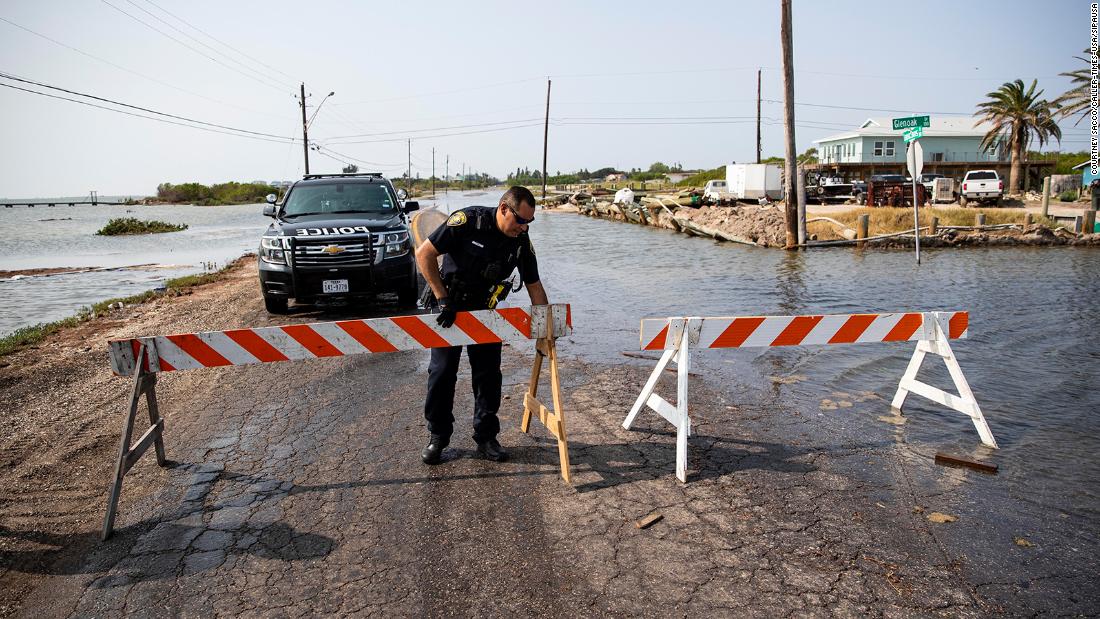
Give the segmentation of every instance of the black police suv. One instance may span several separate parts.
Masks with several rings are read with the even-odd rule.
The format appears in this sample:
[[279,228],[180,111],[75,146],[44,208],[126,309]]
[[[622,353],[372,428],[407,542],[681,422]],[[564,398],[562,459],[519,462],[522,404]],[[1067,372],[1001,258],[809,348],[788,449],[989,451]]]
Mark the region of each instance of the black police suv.
[[418,278],[408,226],[408,213],[419,209],[416,201],[403,201],[404,193],[398,194],[388,180],[378,173],[307,175],[292,185],[280,204],[274,194],[268,196],[264,214],[275,219],[261,239],[258,262],[261,287],[267,311],[276,314],[286,314],[290,298],[305,305],[319,300],[368,298],[380,293],[396,293],[401,306],[414,306],[418,297]]

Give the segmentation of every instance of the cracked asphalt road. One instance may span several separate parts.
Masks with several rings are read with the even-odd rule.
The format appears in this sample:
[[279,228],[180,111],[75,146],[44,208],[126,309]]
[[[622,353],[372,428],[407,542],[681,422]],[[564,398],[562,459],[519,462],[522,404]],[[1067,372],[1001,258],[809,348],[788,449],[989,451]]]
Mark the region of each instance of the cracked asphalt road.
[[[921,484],[930,466],[874,432],[862,437],[807,432],[815,421],[767,400],[753,409],[701,380],[692,384],[694,434],[690,442],[690,484],[675,481],[672,428],[654,413],[642,413],[633,432],[619,426],[649,372],[644,361],[602,366],[569,357],[567,341],[560,345],[574,486],[559,480],[555,444],[536,422],[529,436],[517,430],[532,355],[525,347],[505,346],[501,442],[513,453],[511,462],[496,464],[475,458],[468,430],[472,399],[465,361],[456,398],[456,433],[441,465],[427,468],[418,458],[427,436],[421,414],[428,353],[414,352],[164,374],[157,387],[171,468],[160,469],[148,454],[126,479],[114,538],[98,543],[104,496],[129,382],[109,375],[103,354],[73,354],[79,341],[139,333],[277,323],[264,316],[254,284],[255,266],[247,262],[223,281],[129,318],[116,317],[56,345],[28,353],[0,373],[4,406],[18,422],[4,444],[6,497],[0,501],[0,578],[6,615],[49,617],[165,616],[700,616],[966,616],[1096,613],[1095,572],[1080,571],[1030,580],[984,581],[950,537],[972,531],[928,522],[922,510],[939,500]],[[28,433],[21,419],[85,428],[74,435]],[[41,392],[34,385],[35,368],[46,372],[57,388]],[[633,523],[656,511],[664,519],[641,531]],[[1005,564],[1014,561],[1008,550],[991,549]]]

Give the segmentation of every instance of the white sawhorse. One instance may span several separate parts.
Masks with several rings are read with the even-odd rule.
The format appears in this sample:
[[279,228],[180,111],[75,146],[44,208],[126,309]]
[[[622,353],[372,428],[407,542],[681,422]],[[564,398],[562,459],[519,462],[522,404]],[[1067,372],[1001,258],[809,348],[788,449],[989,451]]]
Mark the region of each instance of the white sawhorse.
[[[892,407],[900,413],[908,393],[914,393],[969,416],[972,420],[983,444],[996,449],[997,444],[977,402],[950,347],[948,334],[950,313],[940,312],[921,313],[922,319],[919,334],[911,338],[917,340],[917,346],[892,401]],[[700,347],[700,335],[707,328],[705,323],[727,323],[731,318],[690,318],[667,318],[667,336],[663,341],[673,345],[665,350],[623,423],[624,429],[629,429],[644,406],[650,407],[677,429],[676,477],[682,482],[687,482],[687,440],[691,433],[691,423],[688,411],[688,382],[690,367],[690,347]],[[960,395],[955,395],[917,380],[916,376],[925,357],[929,353],[940,356],[944,361]],[[656,385],[665,369],[674,361],[677,367],[677,400],[674,406],[655,392]],[[708,335],[704,348],[726,348]],[[825,341],[809,341],[801,345],[823,344]]]
[[[923,337],[918,341],[914,352],[891,403],[892,408],[900,414],[903,405],[909,393],[915,393],[935,402],[967,415],[971,418],[983,444],[996,449],[997,444],[971,389],[951,348],[944,321],[938,312],[924,313],[923,330]],[[958,392],[957,396],[917,380],[916,377],[925,357],[929,352],[942,358]]]
[[[643,406],[648,406],[677,428],[676,475],[679,480],[686,483],[687,469],[687,440],[691,432],[691,423],[688,413],[688,382],[690,366],[690,348],[693,340],[697,344],[702,319],[694,318],[677,318],[669,320],[669,336],[677,342],[675,348],[665,350],[624,422],[623,427],[628,430]],[[677,402],[675,406],[654,392],[656,385],[665,369],[671,361],[677,364]]]

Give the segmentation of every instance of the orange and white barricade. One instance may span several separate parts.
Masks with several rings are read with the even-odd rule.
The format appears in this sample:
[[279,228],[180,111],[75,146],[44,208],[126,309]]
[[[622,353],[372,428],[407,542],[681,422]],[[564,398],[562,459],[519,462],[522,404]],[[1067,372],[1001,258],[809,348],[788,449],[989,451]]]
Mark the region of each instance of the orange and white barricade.
[[[123,427],[121,445],[105,516],[103,540],[111,534],[124,476],[152,444],[159,465],[167,465],[163,443],[164,423],[159,414],[155,392],[157,374],[161,372],[380,353],[536,339],[536,358],[526,396],[521,430],[527,433],[532,415],[540,420],[558,440],[561,474],[567,482],[571,480],[555,344],[556,339],[573,333],[569,304],[458,312],[453,326],[445,329],[436,324],[436,315],[430,314],[144,337],[109,341],[111,367],[118,376],[135,376],[132,397]],[[553,411],[536,399],[539,376],[543,358],[549,358]],[[146,397],[150,426],[136,443],[131,444],[134,422],[142,396]]]
[[[967,337],[968,331],[968,312],[927,312],[836,315],[723,317],[677,317],[642,320],[640,342],[642,350],[664,350],[662,356],[623,423],[628,430],[643,406],[651,408],[677,428],[676,476],[686,483],[687,469],[687,440],[692,429],[688,411],[688,383],[691,348],[707,349],[850,344],[881,342],[917,341],[916,348],[892,401],[892,407],[900,411],[909,392],[920,395],[971,417],[984,445],[996,448],[996,442],[950,347],[949,340]],[[945,362],[959,395],[954,395],[917,380],[916,375],[925,357],[929,353],[940,356]],[[675,406],[654,392],[657,382],[670,362],[677,364],[677,397]]]

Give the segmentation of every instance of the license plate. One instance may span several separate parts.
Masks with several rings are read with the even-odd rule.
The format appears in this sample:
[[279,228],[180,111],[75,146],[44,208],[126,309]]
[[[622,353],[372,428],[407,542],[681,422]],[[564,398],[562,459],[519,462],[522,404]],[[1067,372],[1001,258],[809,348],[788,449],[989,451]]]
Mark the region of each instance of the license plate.
[[349,291],[348,279],[342,279],[340,280],[323,280],[322,285],[323,293],[329,294],[332,293],[345,293]]

